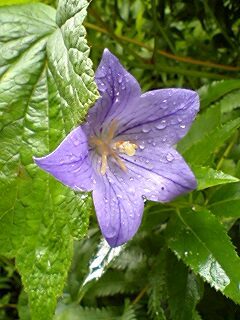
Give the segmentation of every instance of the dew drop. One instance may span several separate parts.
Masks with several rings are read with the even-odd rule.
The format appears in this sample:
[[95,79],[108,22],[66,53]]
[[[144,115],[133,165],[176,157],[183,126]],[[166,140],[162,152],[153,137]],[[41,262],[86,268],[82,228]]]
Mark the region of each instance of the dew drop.
[[177,119],[180,124],[182,122],[182,118],[178,117]]
[[147,133],[150,132],[150,128],[145,126],[145,128],[143,125],[142,131],[143,133]]
[[123,79],[123,78],[121,74],[118,74],[118,83],[121,84]]
[[152,142],[152,146],[156,147],[154,146],[156,146],[156,142]]
[[166,98],[164,101],[163,99],[163,103],[166,103],[167,102]]
[[129,180],[132,181],[135,179],[132,177],[131,176]]
[[174,156],[170,153],[168,153],[166,157],[168,159],[166,160],[170,162],[174,160]]
[[140,144],[139,146],[140,150],[144,150],[145,149],[145,145],[144,144]]
[[78,146],[80,143],[80,141],[76,139],[76,140],[73,141],[74,146]]
[[184,125],[180,125],[180,128],[184,129],[186,126]]
[[156,125],[156,129],[162,130],[162,129],[166,128],[166,120],[162,120],[162,122]]

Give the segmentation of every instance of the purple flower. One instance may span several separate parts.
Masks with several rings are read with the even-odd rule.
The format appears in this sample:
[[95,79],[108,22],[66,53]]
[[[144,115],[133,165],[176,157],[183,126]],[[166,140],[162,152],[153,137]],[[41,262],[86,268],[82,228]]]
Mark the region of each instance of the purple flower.
[[144,198],[154,201],[166,202],[180,195],[196,188],[196,181],[193,174],[181,156],[173,147],[188,131],[199,109],[199,99],[196,92],[184,89],[163,89],[150,91],[142,94],[138,83],[134,77],[126,71],[115,56],[105,49],[99,66],[96,73],[96,81],[101,97],[89,111],[86,123],[74,129],[52,153],[44,157],[34,159],[39,166],[64,184],[77,191],[93,191],[93,200],[101,230],[108,243],[113,247],[119,246],[132,238],[138,229],[141,221],[144,207]]

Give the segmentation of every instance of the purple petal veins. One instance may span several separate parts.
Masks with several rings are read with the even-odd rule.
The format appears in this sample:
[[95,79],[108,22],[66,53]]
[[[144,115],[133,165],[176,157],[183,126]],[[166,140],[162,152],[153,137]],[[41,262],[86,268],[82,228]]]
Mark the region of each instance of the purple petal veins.
[[74,190],[87,191],[93,191],[93,199],[99,224],[102,232],[111,247],[116,247],[131,239],[137,231],[141,222],[144,206],[143,196],[149,200],[163,202],[169,201],[182,194],[196,188],[196,179],[187,164],[178,152],[173,147],[188,131],[199,109],[199,98],[196,92],[185,89],[162,89],[151,91],[141,94],[140,86],[134,77],[126,71],[115,56],[105,49],[95,77],[101,97],[89,111],[87,120],[84,124],[73,130],[51,154],[42,158],[34,158],[35,162],[43,169]]

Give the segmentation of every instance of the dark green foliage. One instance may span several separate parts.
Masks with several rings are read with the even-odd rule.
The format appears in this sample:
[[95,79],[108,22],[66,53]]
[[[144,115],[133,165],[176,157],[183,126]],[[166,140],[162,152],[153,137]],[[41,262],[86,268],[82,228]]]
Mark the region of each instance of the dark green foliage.
[[[2,0],[0,4],[0,131],[1,146],[0,155],[0,254],[0,319],[48,320],[106,320],[238,320],[240,316],[240,232],[240,135],[240,65],[239,61],[240,29],[240,4],[233,0],[160,0],[118,0],[88,1],[60,0],[57,7],[55,1]],[[198,90],[201,100],[201,110],[190,131],[177,147],[191,167],[198,181],[198,189],[167,204],[146,202],[142,225],[133,240],[121,248],[111,249],[102,241],[89,194],[76,194],[38,169],[33,163],[32,156],[44,155],[54,149],[67,133],[84,119],[88,109],[99,95],[92,77],[105,47],[109,48],[136,77],[144,90],[165,87],[184,87]],[[89,59],[85,28],[94,66]],[[90,216],[90,225],[87,237],[81,240],[87,231]],[[22,3],[27,5],[9,6]],[[57,304],[56,313],[52,316]]]

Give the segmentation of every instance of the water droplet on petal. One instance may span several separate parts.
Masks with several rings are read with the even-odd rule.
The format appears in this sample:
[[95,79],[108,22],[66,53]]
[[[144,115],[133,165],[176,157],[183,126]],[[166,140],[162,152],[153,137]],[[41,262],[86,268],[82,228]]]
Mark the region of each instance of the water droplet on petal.
[[150,132],[151,128],[150,130],[149,126],[143,126],[142,128],[142,132],[145,133],[146,133]]
[[123,79],[123,78],[121,74],[118,74],[118,83],[121,84]]
[[159,124],[156,125],[156,129],[162,130],[162,129],[166,128],[166,120],[162,120]]
[[80,141],[76,139],[74,140],[73,141],[74,146],[78,146],[80,143]]
[[152,142],[152,146],[156,147],[154,146],[156,146],[156,142]]
[[166,103],[167,102],[166,98],[164,101],[163,99],[163,103]]
[[132,177],[131,176],[129,180],[132,181],[135,179]]
[[166,157],[168,159],[166,160],[170,162],[174,160],[174,156],[170,153],[168,153]]
[[145,149],[145,145],[142,143],[143,144],[139,144],[139,146],[140,150],[144,150]]
[[178,117],[177,119],[180,124],[182,122],[182,118]]
[[186,126],[184,125],[180,125],[180,128],[184,129]]

